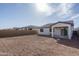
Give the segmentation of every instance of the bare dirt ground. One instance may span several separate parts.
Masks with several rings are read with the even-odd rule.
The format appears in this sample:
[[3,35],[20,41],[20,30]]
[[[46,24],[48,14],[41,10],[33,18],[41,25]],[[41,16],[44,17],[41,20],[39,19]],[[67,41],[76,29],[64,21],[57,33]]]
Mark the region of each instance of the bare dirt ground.
[[55,56],[59,55],[57,56],[62,55],[60,56],[64,55],[65,57],[65,55],[70,56],[71,55],[76,56],[74,55],[79,55],[79,46],[78,48],[79,44],[78,46],[78,41],[73,43],[73,42],[65,40],[67,41],[63,40],[65,41],[61,40],[63,41],[60,40],[57,40],[53,38],[40,36],[36,35],[27,35],[23,36],[12,37],[4,38],[0,38],[0,55],[3,56]]

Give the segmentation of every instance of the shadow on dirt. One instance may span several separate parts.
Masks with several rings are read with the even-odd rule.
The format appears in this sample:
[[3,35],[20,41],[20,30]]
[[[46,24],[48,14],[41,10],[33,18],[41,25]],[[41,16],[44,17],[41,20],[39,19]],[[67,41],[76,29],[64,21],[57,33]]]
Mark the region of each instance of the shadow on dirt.
[[[79,49],[79,37],[77,37],[77,38],[73,36],[73,38],[71,40],[67,39],[56,38],[54,37],[55,40],[57,40],[57,43],[67,46]],[[49,36],[44,36],[40,35],[38,36],[45,37],[52,38]]]
[[50,35],[37,35],[43,37],[52,38]]
[[79,40],[67,40],[59,39],[61,40],[57,40],[57,43],[65,45],[71,47],[79,49]]
[[65,45],[71,47],[79,49],[79,36],[77,32],[75,31],[74,30],[72,36],[71,40],[67,39],[61,39],[57,40],[57,43]]

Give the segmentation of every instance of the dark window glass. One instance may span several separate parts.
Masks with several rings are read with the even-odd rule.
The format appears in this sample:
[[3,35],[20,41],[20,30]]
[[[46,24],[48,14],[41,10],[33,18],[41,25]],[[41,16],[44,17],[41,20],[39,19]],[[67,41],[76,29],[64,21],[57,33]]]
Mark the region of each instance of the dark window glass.
[[32,30],[32,28],[29,28],[29,30]]
[[52,29],[50,29],[50,32],[52,32]]
[[43,32],[43,29],[40,29],[40,32]]

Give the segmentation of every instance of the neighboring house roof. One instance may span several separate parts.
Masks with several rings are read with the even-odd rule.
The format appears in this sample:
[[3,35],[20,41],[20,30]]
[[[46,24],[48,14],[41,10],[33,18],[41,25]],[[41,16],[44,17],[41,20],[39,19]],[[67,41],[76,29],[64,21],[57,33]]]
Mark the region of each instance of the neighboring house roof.
[[72,20],[69,21],[59,21],[59,22],[46,24],[40,27],[41,28],[50,28],[50,27],[59,23],[71,24],[69,25],[74,26],[74,24]]
[[27,25],[27,28],[38,29],[40,27],[38,26],[29,25],[28,27]]

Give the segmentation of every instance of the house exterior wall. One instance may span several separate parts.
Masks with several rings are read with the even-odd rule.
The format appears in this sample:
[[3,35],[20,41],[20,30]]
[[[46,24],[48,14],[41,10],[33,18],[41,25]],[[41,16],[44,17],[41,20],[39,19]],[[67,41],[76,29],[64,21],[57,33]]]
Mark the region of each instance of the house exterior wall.
[[56,32],[54,32],[53,28],[54,29],[56,27],[68,27],[68,39],[71,39],[72,34],[73,30],[73,26],[72,26],[69,24],[62,23],[58,23],[58,24],[52,26],[52,28],[51,26],[52,30],[51,34],[53,38],[54,36],[54,34],[56,34],[60,36],[60,38],[64,38],[66,37],[62,37],[60,34],[60,30],[56,30]]
[[43,33],[42,31],[41,33],[39,28],[38,33],[40,35],[50,35],[50,28],[42,28],[43,29]]

